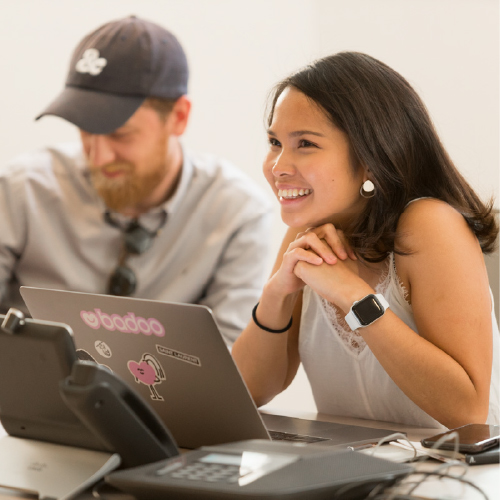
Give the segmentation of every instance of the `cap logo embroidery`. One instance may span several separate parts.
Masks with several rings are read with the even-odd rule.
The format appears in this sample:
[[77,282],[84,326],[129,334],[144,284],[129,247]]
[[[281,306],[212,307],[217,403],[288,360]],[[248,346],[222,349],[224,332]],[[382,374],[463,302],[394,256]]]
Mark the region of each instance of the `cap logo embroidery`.
[[88,73],[93,76],[99,75],[107,64],[107,60],[103,57],[99,57],[99,50],[92,48],[86,50],[83,54],[81,59],[77,62],[75,68],[77,72],[82,73]]

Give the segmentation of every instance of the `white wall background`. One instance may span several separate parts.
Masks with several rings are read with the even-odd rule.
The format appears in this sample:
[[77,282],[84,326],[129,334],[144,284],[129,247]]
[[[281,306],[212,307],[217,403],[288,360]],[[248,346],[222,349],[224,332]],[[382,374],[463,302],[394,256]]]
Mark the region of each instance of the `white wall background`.
[[[219,154],[231,160],[265,187],[260,168],[266,148],[263,114],[267,92],[280,78],[316,58],[343,50],[363,51],[384,61],[408,79],[424,99],[446,146],[458,167],[482,197],[499,196],[499,9],[498,0],[110,0],[50,0],[17,0],[3,2],[0,14],[0,45],[2,49],[0,95],[0,166],[18,153],[54,142],[77,139],[75,129],[60,119],[49,117],[35,123],[33,119],[56,95],[62,87],[73,48],[86,33],[109,20],[133,14],[158,22],[174,32],[185,48],[191,68],[190,94],[194,104],[192,119],[184,141],[190,148]],[[271,406],[304,410],[315,408],[302,371],[291,388],[274,400]],[[274,248],[278,247],[284,229],[276,212]]]

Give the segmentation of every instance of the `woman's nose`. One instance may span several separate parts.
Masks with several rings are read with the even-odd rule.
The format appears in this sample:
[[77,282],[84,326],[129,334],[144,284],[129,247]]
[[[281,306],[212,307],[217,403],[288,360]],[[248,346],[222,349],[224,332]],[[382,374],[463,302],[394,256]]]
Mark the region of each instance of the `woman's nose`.
[[295,168],[292,160],[288,154],[282,151],[276,159],[272,168],[272,172],[275,177],[280,177],[288,175],[293,175],[295,171]]

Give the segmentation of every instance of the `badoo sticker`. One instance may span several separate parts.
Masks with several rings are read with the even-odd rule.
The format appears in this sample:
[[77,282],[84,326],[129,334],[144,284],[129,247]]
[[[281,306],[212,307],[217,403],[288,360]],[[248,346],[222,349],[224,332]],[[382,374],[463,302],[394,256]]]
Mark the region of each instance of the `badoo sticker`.
[[88,311],[82,311],[81,310],[80,315],[85,324],[90,327],[94,329],[98,329],[100,325],[100,322],[95,313],[91,311],[87,312]]
[[97,340],[94,345],[97,352],[102,356],[106,358],[110,358],[112,355],[111,350],[108,345],[105,342]]
[[159,337],[165,336],[165,330],[160,321],[155,318],[145,318],[136,316],[132,311],[123,316],[116,314],[109,314],[102,312],[100,308],[96,308],[92,311],[81,311],[80,316],[84,323],[91,328],[96,330],[102,327],[110,331],[118,331],[124,333],[142,334],[148,336],[153,335]]

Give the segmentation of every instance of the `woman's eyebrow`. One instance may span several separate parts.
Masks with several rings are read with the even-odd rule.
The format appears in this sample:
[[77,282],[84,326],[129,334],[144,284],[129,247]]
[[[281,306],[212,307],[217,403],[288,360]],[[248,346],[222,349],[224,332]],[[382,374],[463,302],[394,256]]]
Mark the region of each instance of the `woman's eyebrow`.
[[[321,133],[308,130],[299,130],[297,131],[292,132],[288,135],[291,137],[295,137],[305,135],[312,135],[320,137],[325,137],[323,133],[322,135]],[[270,129],[268,129],[267,132],[268,135],[275,137],[277,135]]]

